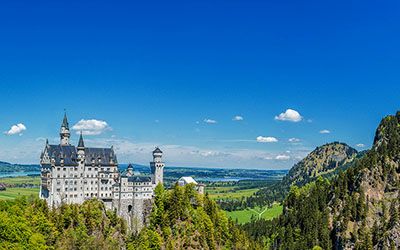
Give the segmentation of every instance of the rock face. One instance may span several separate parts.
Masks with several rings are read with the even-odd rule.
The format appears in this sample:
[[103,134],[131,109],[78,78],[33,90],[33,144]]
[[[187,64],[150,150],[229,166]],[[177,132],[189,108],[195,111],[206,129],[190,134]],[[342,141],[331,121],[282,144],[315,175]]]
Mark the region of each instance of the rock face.
[[282,182],[285,186],[289,186],[293,184],[298,186],[302,186],[314,180],[318,177],[333,174],[340,169],[344,168],[350,164],[356,158],[357,154],[357,150],[356,150],[344,143],[335,142],[327,144],[318,147],[297,164],[292,167],[289,172],[284,178]]
[[[400,111],[394,116],[389,116],[383,119],[377,129],[372,149],[351,168],[349,168],[347,176],[347,183],[344,183],[348,193],[351,196],[341,196],[339,192],[332,195],[331,203],[332,219],[337,221],[335,233],[342,243],[340,248],[351,249],[360,244],[361,240],[365,242],[369,240],[374,249],[400,249],[400,179]],[[363,214],[356,212],[357,216],[345,216],[352,209],[361,210]],[[355,198],[359,201],[354,203]],[[365,209],[361,208],[365,205]]]

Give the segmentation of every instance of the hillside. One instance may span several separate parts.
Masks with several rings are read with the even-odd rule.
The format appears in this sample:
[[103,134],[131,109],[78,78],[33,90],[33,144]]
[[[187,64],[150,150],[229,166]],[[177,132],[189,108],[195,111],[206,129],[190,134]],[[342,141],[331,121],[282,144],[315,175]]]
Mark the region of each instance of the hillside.
[[[276,201],[283,201],[290,189],[291,184],[301,187],[315,180],[319,177],[331,178],[337,175],[342,170],[346,169],[353,164],[354,160],[360,158],[365,152],[359,153],[356,150],[344,143],[337,142],[333,142],[318,147],[310,153],[303,159],[292,167],[280,182],[273,184],[261,189],[254,195],[241,202],[249,206],[271,204]],[[231,207],[233,206],[228,206],[225,204],[226,207]]]
[[302,186],[314,180],[318,177],[327,175],[334,172],[350,163],[355,159],[357,155],[357,151],[344,143],[334,142],[327,144],[318,147],[310,153],[302,160],[296,164],[290,169],[288,174],[284,177],[282,181],[283,185],[288,186],[293,184],[298,186]]
[[40,171],[40,167],[39,165],[29,164],[14,164],[2,161],[0,161],[0,172],[6,173],[15,172],[25,172],[36,171]]
[[330,180],[319,178],[314,182],[308,184],[301,188],[293,186],[284,203],[284,212],[279,218],[270,222],[261,220],[248,224],[244,228],[254,237],[268,242],[270,248],[275,249],[281,248],[294,249],[308,249],[318,246],[327,249],[400,249],[400,229],[399,212],[400,194],[399,190],[400,184],[399,178],[400,168],[400,111],[394,116],[384,118],[377,129],[373,147],[361,158],[355,161],[353,165],[336,177]]
[[156,196],[153,209],[151,213],[150,225],[128,241],[127,249],[193,249],[261,249],[260,245],[249,239],[247,235],[235,225],[217,205],[214,201],[208,198],[208,195],[199,195],[194,189],[192,185],[187,185],[183,187],[175,185],[173,189],[169,191],[164,190],[162,186],[157,186],[156,191]]

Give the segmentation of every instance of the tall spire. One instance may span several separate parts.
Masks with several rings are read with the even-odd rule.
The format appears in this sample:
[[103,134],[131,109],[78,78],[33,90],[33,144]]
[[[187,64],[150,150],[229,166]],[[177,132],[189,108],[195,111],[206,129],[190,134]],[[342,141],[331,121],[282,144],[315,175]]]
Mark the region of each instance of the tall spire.
[[69,142],[70,135],[69,126],[67,118],[66,112],[64,112],[64,116],[62,124],[60,130],[60,145],[65,146],[70,145]]
[[78,149],[82,148],[83,150],[84,146],[85,148],[82,134],[82,130],[80,133],[80,136],[78,144]]
[[64,116],[62,124],[61,128],[62,127],[63,127],[67,129],[69,129],[69,126],[67,116],[65,110],[64,112]]

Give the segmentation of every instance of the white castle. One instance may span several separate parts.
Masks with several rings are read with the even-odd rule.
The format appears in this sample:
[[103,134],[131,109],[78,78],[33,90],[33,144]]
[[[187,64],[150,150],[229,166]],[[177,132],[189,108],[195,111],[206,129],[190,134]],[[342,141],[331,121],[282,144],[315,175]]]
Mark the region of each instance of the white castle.
[[109,148],[93,148],[85,147],[83,138],[81,133],[77,147],[70,144],[70,133],[68,121],[65,114],[60,131],[60,145],[50,145],[47,140],[43,151],[40,158],[41,170],[41,175],[40,198],[45,199],[49,206],[57,207],[65,203],[71,203],[80,204],[89,199],[96,198],[103,201],[107,209],[116,210],[117,214],[126,220],[130,229],[137,231],[147,223],[149,213],[151,212],[151,206],[154,194],[154,189],[158,184],[163,185],[163,170],[165,165],[162,161],[162,151],[157,147],[153,152],[153,160],[150,164],[151,176],[134,175],[132,164],[128,166],[127,171],[120,173],[117,158],[112,146]]

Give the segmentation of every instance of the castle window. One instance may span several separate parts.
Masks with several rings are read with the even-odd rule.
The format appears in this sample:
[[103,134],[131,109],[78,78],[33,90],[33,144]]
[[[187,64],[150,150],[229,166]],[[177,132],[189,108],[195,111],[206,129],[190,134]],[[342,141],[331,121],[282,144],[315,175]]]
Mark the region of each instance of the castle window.
[[66,168],[63,168],[63,171],[66,171]]
[[131,212],[132,208],[132,205],[129,205],[128,208],[128,212]]
[[58,171],[60,171],[60,168],[57,168]]
[[91,171],[91,168],[88,168],[88,171]]

